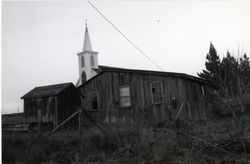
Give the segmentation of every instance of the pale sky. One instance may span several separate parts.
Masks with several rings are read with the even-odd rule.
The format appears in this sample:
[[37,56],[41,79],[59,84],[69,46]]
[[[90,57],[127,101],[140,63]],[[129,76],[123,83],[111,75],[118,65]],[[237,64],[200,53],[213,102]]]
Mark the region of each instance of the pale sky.
[[[76,83],[78,76],[78,62],[76,54],[82,50],[84,37],[85,19],[87,19],[91,42],[94,50],[99,52],[99,64],[118,67],[136,69],[159,70],[153,64],[144,57],[127,41],[106,21],[101,17],[87,1],[50,1],[4,1],[2,5],[2,113],[10,113],[23,111],[23,101],[19,98],[32,89],[37,86],[48,85],[59,83],[70,82]],[[205,58],[209,48],[210,40],[214,43],[216,49],[221,56],[225,55],[227,50],[236,55],[237,52],[250,54],[250,1],[228,0],[175,0],[158,1],[142,0],[104,1],[90,0],[103,14],[146,54],[166,71],[171,72],[180,72],[189,74],[194,76],[204,68]]]

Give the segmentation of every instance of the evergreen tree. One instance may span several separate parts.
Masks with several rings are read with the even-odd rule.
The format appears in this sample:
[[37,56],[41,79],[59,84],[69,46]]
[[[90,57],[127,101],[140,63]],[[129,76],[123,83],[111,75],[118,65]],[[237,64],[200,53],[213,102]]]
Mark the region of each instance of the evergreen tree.
[[250,93],[250,61],[246,54],[245,53],[241,59],[240,57],[239,63],[239,67],[240,77],[246,86],[247,91]]
[[245,93],[246,92],[250,93],[250,62],[249,57],[245,54],[240,58],[238,59],[233,56],[227,50],[227,53],[225,57],[220,61],[220,59],[214,46],[211,42],[210,44],[209,53],[207,54],[205,63],[206,69],[204,70],[200,73],[198,73],[198,76],[203,79],[211,82],[215,84],[219,88],[219,92],[220,96],[225,97],[231,97],[240,95]]
[[205,80],[207,80],[216,84],[219,82],[219,76],[218,78],[220,71],[219,66],[220,64],[220,60],[216,50],[214,46],[211,41],[210,45],[209,52],[206,57],[206,63],[205,61],[206,70],[202,70],[204,71],[202,73],[198,73],[198,76]]
[[[229,111],[231,111],[234,119],[236,118],[235,112],[240,109],[235,106],[240,106],[241,113],[244,113],[246,111],[250,111],[250,62],[249,57],[245,54],[240,58],[236,58],[227,51],[226,57],[223,57],[221,61],[212,43],[210,43],[210,47],[209,52],[206,57],[206,63],[205,61],[206,70],[204,70],[200,73],[198,73],[198,76],[205,80],[212,82],[218,87],[218,92],[212,92],[212,95],[216,95],[220,103],[224,104]],[[242,127],[244,123],[242,120]],[[225,109],[220,109],[223,110]],[[243,121],[243,116],[242,119]]]
[[228,92],[227,93],[226,97],[227,96],[231,97],[240,95],[250,91],[249,89],[250,79],[250,63],[249,58],[245,53],[242,58],[237,59],[234,57],[228,52],[227,51],[227,56],[223,58],[220,64],[220,68],[221,72],[220,77],[221,80],[220,85],[223,86],[224,93]]
[[220,85],[220,91],[221,95],[225,97],[225,96],[232,97],[232,95],[236,95],[239,90],[238,81],[240,77],[240,73],[241,73],[238,68],[239,68],[239,64],[237,60],[227,51],[227,54],[225,58],[224,56],[220,64],[220,72],[219,76],[220,80],[219,87]]

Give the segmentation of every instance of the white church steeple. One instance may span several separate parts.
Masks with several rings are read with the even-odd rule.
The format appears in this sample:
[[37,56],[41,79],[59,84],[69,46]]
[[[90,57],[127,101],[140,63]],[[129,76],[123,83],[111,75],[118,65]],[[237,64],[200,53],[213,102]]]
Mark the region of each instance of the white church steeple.
[[92,51],[92,46],[91,45],[90,38],[87,26],[87,22],[85,25],[85,34],[83,47],[83,51]]
[[87,23],[85,25],[85,34],[84,38],[83,51],[77,54],[78,55],[79,71],[79,79],[76,85],[79,86],[97,74],[93,69],[98,69],[98,52],[93,51],[92,48],[90,40],[90,38],[88,30]]

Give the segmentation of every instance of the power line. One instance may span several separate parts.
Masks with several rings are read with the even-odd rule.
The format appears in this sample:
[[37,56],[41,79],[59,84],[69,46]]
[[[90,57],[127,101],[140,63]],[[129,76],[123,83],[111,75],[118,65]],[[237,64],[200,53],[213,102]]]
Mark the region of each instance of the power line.
[[161,67],[148,56],[138,47],[123,34],[111,21],[102,14],[100,10],[98,10],[89,0],[88,2],[101,16],[114,28],[130,43],[131,44],[145,57],[149,60],[157,67],[161,70],[163,71],[165,70]]

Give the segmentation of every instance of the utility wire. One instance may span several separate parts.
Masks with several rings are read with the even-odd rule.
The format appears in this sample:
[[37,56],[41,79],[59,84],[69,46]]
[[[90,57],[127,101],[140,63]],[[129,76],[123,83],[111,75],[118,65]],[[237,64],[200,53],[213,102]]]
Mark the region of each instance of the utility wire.
[[130,43],[131,44],[145,57],[149,60],[158,68],[163,71],[165,70],[161,67],[148,56],[138,47],[123,34],[111,21],[102,14],[100,10],[98,10],[89,0],[88,2],[101,16],[114,28]]

